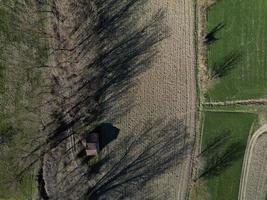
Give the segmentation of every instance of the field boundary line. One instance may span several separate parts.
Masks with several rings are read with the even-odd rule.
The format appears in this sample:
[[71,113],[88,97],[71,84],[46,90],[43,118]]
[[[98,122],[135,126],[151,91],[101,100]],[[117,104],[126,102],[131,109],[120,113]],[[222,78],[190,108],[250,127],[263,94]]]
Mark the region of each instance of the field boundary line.
[[248,99],[246,100],[241,100],[225,101],[218,101],[204,102],[201,104],[208,106],[220,106],[237,105],[267,105],[267,99]]
[[244,109],[240,110],[234,110],[236,109],[230,110],[216,109],[203,109],[202,112],[217,112],[232,113],[250,113],[254,114],[258,112],[257,111],[245,110]]

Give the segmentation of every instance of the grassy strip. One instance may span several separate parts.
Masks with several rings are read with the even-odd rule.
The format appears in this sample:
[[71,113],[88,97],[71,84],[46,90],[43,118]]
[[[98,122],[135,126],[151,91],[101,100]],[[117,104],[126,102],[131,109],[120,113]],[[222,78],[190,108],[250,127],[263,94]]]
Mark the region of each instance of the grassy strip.
[[[213,138],[217,137],[221,134],[225,133],[226,130],[230,131],[230,139],[228,139],[224,146],[212,150],[212,152],[207,152],[204,157],[207,158],[212,154],[218,154],[224,151],[225,146],[228,146],[236,142],[240,142],[242,145],[246,145],[248,136],[253,122],[257,119],[257,115],[248,113],[226,113],[206,112],[205,114],[204,129],[203,127],[202,149],[206,149],[207,145],[213,140]],[[214,200],[234,200],[238,199],[239,184],[241,173],[242,168],[243,156],[236,160],[227,168],[223,171],[219,175],[206,178],[209,194],[209,199]]]
[[[41,71],[34,66],[38,63],[39,65],[43,63],[46,58],[46,52],[44,47],[41,43],[40,35],[32,31],[25,31],[23,25],[34,23],[30,20],[39,20],[35,17],[27,18],[27,22],[22,16],[25,11],[22,4],[15,0],[10,1],[4,1],[0,2],[0,152],[0,200],[16,200],[31,199],[35,189],[35,177],[33,171],[26,172],[22,177],[16,176],[24,167],[23,155],[30,149],[33,144],[31,139],[38,133],[40,127],[39,122],[39,111],[40,99],[38,96],[42,84]],[[33,26],[37,29],[43,24],[40,23]],[[28,7],[31,1],[27,1]]]
[[208,47],[208,65],[210,70],[216,70],[221,63],[228,63],[229,61],[225,60],[229,55],[240,54],[240,62],[233,62],[235,66],[231,66],[228,72],[216,82],[210,90],[206,94],[206,99],[220,101],[242,99],[253,99],[266,97],[267,83],[266,85],[267,71],[266,67],[267,63],[266,51],[267,53],[267,20],[261,20],[267,18],[267,1],[261,0],[249,1],[251,0],[239,0],[235,1],[227,0],[222,0],[211,7],[208,13],[208,30],[211,31],[220,23],[224,25],[222,29],[215,33],[216,40]]

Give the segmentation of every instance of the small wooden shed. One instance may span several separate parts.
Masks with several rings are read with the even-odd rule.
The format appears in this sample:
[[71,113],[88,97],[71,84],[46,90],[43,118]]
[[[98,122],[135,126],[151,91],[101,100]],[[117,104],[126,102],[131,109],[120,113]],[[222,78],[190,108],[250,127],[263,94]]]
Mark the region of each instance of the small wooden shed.
[[99,134],[97,132],[93,132],[88,134],[87,134],[83,137],[82,142],[81,140],[83,147],[84,145],[85,151],[87,156],[96,156],[99,150]]

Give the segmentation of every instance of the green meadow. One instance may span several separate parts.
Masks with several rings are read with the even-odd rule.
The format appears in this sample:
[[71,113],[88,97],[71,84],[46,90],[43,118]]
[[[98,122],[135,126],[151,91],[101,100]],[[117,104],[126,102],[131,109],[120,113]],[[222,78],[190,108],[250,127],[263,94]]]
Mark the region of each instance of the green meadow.
[[234,67],[227,75],[214,82],[213,86],[208,91],[205,96],[208,101],[218,101],[233,100],[250,99],[263,98],[267,96],[267,19],[267,0],[218,0],[216,4],[209,8],[208,13],[208,32],[221,23],[225,26],[219,31],[216,34],[217,41],[216,41],[208,47],[208,66],[211,70],[218,63],[222,62],[229,54],[236,53],[241,55],[240,61]]
[[[202,135],[202,149],[205,149],[210,142],[211,142],[213,138],[217,137],[221,134],[225,134],[226,130],[230,132],[229,139],[220,147],[213,149],[210,153],[209,151],[205,154],[204,158],[210,156],[210,154],[216,155],[221,153],[228,146],[237,142],[238,142],[246,147],[248,137],[250,133],[251,128],[253,124],[257,119],[257,115],[248,113],[210,112],[205,112]],[[211,200],[238,200],[239,185],[242,167],[243,158],[245,149],[241,152],[241,156],[237,159],[228,167],[217,176],[213,176],[205,179],[208,188],[209,198]]]
[[[208,69],[212,72],[216,71],[221,64],[226,63],[231,55],[239,55],[232,67],[221,76],[216,78],[209,87],[205,94],[205,102],[214,101],[224,101],[254,99],[267,98],[267,12],[267,1],[263,0],[257,0],[253,1],[247,0],[219,0],[207,10],[207,22],[208,34],[218,25],[222,25],[221,29],[214,34],[216,40],[209,44],[207,53]],[[230,133],[229,138],[220,146],[211,152],[206,152],[203,157],[206,162],[209,160],[209,156],[220,154],[225,151],[229,145],[238,143],[245,146],[238,159],[235,160],[219,174],[211,177],[204,177],[209,196],[209,200],[234,200],[238,199],[239,186],[244,153],[248,140],[248,136],[253,133],[258,124],[258,112],[262,107],[258,105],[233,105],[223,106],[203,106],[202,139],[202,150],[206,148],[211,142],[215,138],[227,132]]]

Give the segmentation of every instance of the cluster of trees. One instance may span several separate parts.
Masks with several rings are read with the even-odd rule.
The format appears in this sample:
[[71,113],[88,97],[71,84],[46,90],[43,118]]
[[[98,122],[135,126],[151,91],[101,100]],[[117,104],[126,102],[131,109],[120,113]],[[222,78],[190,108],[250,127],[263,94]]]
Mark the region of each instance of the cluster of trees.
[[[58,8],[60,3],[54,0],[46,1],[50,10],[42,10],[40,11],[52,13],[51,17],[58,21],[65,17],[73,17],[73,28],[69,36],[74,44],[72,48],[64,48],[64,42],[56,49],[53,49],[55,54],[59,52],[69,55],[65,62],[75,65],[79,65],[83,70],[78,74],[78,78],[71,80],[73,87],[69,88],[61,88],[58,90],[69,90],[71,94],[66,98],[75,104],[62,111],[55,112],[55,117],[59,123],[56,128],[50,131],[47,143],[51,143],[55,146],[62,141],[66,139],[64,136],[58,141],[58,135],[63,135],[67,130],[76,128],[80,130],[84,129],[93,130],[95,126],[104,120],[108,113],[112,113],[113,116],[108,116],[111,121],[124,113],[132,107],[127,101],[119,110],[114,102],[121,101],[125,93],[131,88],[134,83],[134,77],[148,69],[153,58],[156,54],[156,44],[168,36],[167,32],[162,30],[162,20],[164,17],[164,12],[160,10],[153,15],[148,19],[141,20],[142,8],[147,2],[143,0],[105,1],[70,1],[69,16],[63,16]],[[48,127],[52,124],[47,124]]]
[[[71,171],[67,171],[50,168],[46,159],[49,155],[56,157],[57,153],[50,152],[61,152],[63,146],[68,143],[69,138],[73,137],[77,138],[86,131],[90,132],[100,123],[108,118],[111,122],[132,108],[133,104],[125,100],[124,96],[135,83],[134,79],[149,68],[152,61],[157,52],[156,45],[169,35],[166,27],[162,27],[165,14],[163,10],[158,11],[146,18],[144,8],[147,2],[146,0],[82,0],[76,1],[72,0],[67,2],[67,9],[62,13],[62,1],[52,0],[38,2],[37,13],[52,24],[51,30],[47,31],[43,30],[38,32],[44,37],[51,37],[53,44],[46,49],[52,57],[65,56],[64,64],[59,62],[54,66],[50,66],[44,63],[36,66],[48,68],[60,68],[64,65],[79,66],[80,71],[69,77],[62,77],[69,81],[68,88],[59,84],[55,77],[55,85],[59,85],[54,91],[56,98],[63,98],[62,102],[73,102],[59,105],[53,114],[53,119],[49,122],[45,122],[43,134],[44,141],[33,146],[32,151],[27,155],[26,160],[38,153],[39,157],[31,160],[30,164],[20,173],[22,174],[42,158],[42,167],[39,172],[40,193],[45,194],[42,198],[47,198],[50,194],[43,185],[50,180],[46,176],[48,169],[52,175],[55,171],[55,177],[60,177],[58,184],[57,198],[68,198],[72,195],[87,199],[100,199],[104,196],[110,198],[125,198],[126,193],[121,194],[127,190],[127,196],[132,195],[158,175],[163,173],[175,163],[182,160],[188,149],[185,132],[180,121],[174,122],[160,128],[156,124],[137,133],[130,133],[115,147],[113,151],[100,157],[96,165],[89,168],[82,166],[85,162],[80,161],[81,158],[75,160],[77,167]],[[64,161],[64,169],[71,168],[74,162],[66,157],[75,152],[75,147],[79,141],[55,159],[54,164],[60,160]],[[65,21],[68,21],[68,31],[64,31]],[[66,40],[71,39],[73,45],[69,47]],[[69,91],[69,95],[62,97],[61,93]],[[137,184],[140,185],[134,189],[128,189]],[[53,98],[49,103],[54,105]],[[123,150],[125,154],[117,154]],[[117,102],[121,103],[119,108]],[[177,126],[181,127],[178,131]],[[139,148],[140,152],[135,151]],[[51,158],[49,162],[53,162]]]

